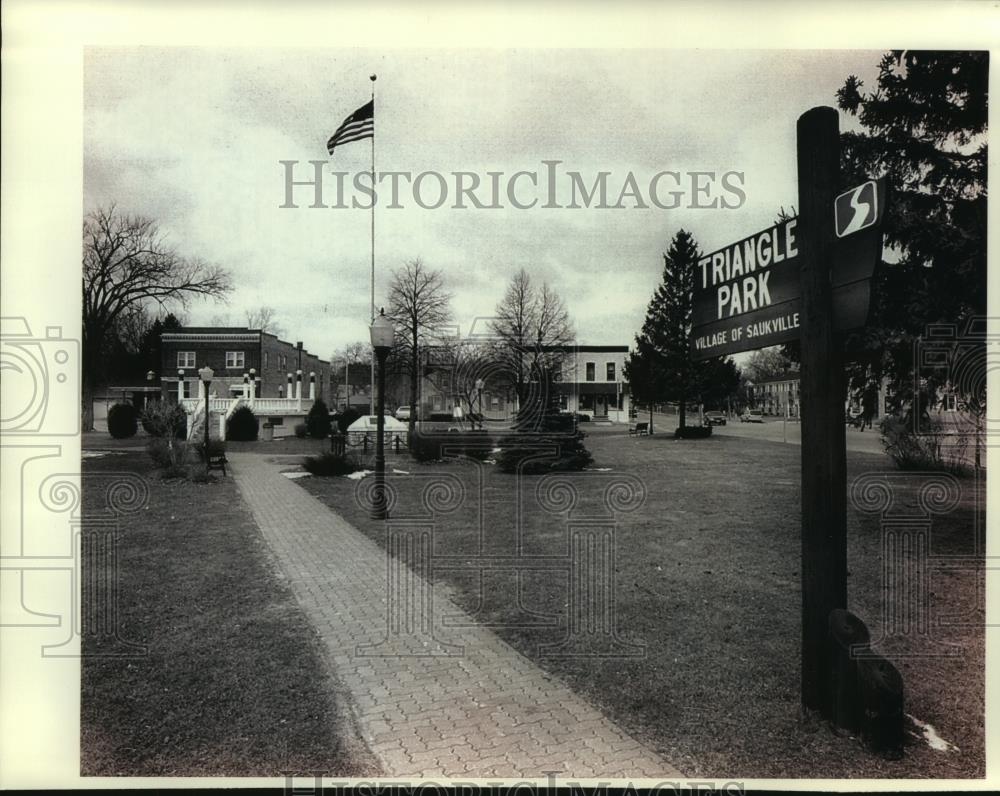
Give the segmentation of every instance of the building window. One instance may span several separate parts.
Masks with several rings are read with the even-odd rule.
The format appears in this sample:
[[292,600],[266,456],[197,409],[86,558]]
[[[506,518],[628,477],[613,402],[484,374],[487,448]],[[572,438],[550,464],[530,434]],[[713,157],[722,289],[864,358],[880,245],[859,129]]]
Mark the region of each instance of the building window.
[[228,369],[232,368],[241,369],[245,367],[245,352],[241,351],[226,351],[226,368]]
[[263,366],[262,370],[266,370],[268,367],[269,361],[268,352],[264,350],[263,355]]
[[616,381],[616,366],[614,362],[606,362],[606,380],[610,382]]
[[596,374],[595,376],[596,367],[594,362],[587,362],[585,367],[586,369],[586,381],[592,382],[596,380]]
[[195,353],[194,351],[177,351],[177,368],[194,368],[196,364]]

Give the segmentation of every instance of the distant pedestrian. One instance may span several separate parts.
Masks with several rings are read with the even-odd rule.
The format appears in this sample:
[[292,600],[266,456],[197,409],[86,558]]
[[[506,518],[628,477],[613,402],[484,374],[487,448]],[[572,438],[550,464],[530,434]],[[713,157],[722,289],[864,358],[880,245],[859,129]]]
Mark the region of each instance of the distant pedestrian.
[[877,397],[877,391],[873,384],[869,383],[866,387],[862,395],[862,408],[860,430],[863,432],[866,428],[872,428],[873,419],[875,414]]

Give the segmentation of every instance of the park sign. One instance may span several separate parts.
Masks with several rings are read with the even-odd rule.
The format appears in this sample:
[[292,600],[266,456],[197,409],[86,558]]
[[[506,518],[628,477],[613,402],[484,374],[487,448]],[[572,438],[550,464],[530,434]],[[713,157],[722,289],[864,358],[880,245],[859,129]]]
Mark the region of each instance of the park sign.
[[[801,299],[799,276],[798,218],[786,218],[766,229],[698,259],[693,300],[691,346],[694,359],[702,359],[786,343],[798,339],[801,332]],[[880,224],[885,210],[885,180],[871,180],[836,197],[830,218],[836,233],[833,244],[832,298],[834,326],[839,332],[865,326],[870,303],[870,280],[881,257],[882,243]]]

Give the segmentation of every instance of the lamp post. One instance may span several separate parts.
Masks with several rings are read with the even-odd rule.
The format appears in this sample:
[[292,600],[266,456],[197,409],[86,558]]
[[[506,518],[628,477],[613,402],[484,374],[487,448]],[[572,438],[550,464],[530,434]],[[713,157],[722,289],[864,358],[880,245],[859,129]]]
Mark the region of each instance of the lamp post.
[[[146,379],[149,387],[153,387],[153,382],[155,379],[155,372],[151,370],[146,373]],[[150,400],[150,395],[148,392],[144,396],[143,405],[144,409]]]
[[391,321],[385,317],[383,308],[372,324],[370,330],[372,346],[378,362],[378,370],[377,387],[378,391],[375,470],[376,486],[374,491],[371,518],[384,520],[387,516],[387,505],[385,489],[384,424],[385,402],[385,361],[393,345],[394,331]]
[[203,385],[205,401],[205,407],[204,426],[205,430],[204,439],[205,446],[204,453],[205,459],[207,464],[209,456],[209,387],[214,376],[214,371],[207,365],[198,371],[201,380]]
[[482,409],[482,392],[485,385],[484,379],[480,378],[476,380],[475,385],[477,393],[477,397],[479,420],[479,427],[481,431],[484,426],[484,419]]

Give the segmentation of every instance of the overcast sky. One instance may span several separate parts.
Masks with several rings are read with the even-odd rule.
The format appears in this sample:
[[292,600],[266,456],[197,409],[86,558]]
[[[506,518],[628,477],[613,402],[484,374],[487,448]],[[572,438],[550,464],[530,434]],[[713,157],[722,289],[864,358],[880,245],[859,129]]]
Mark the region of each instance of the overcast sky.
[[[352,173],[370,169],[370,142],[349,143],[328,158],[324,143],[345,117],[369,99],[371,73],[376,73],[376,171],[424,171],[505,172],[532,171],[544,180],[543,160],[561,160],[560,173],[579,171],[589,185],[600,171],[608,171],[609,203],[614,203],[630,170],[645,195],[652,175],[662,171],[742,172],[745,201],[737,209],[634,209],[627,198],[628,209],[514,209],[501,193],[505,209],[453,209],[454,177],[448,204],[436,210],[420,208],[405,182],[400,192],[404,209],[376,209],[376,304],[382,304],[390,273],[407,259],[418,258],[444,273],[462,331],[493,311],[512,273],[524,266],[537,281],[547,281],[564,297],[581,344],[631,344],[662,272],[662,253],[678,228],[689,229],[705,253],[767,227],[780,208],[796,204],[795,126],[798,115],[816,105],[835,105],[835,91],[852,72],[872,86],[880,53],[848,51],[666,51],[573,50],[411,51],[106,48],[87,50],[85,62],[85,209],[107,204],[155,218],[180,252],[219,263],[233,271],[236,286],[228,305],[192,304],[187,319],[199,325],[222,313],[241,324],[245,310],[270,304],[290,339],[325,357],[344,343],[367,338],[370,259],[370,210],[310,208],[310,190],[297,189],[298,209],[284,209],[284,160],[300,160],[298,178],[311,177],[307,160],[329,160],[330,168]],[[545,195],[522,183],[522,202]],[[437,198],[436,182],[425,184],[425,204]],[[326,177],[326,201],[334,203],[334,177]],[[560,197],[568,202],[568,178],[561,176]],[[717,186],[715,195],[737,201]]]

